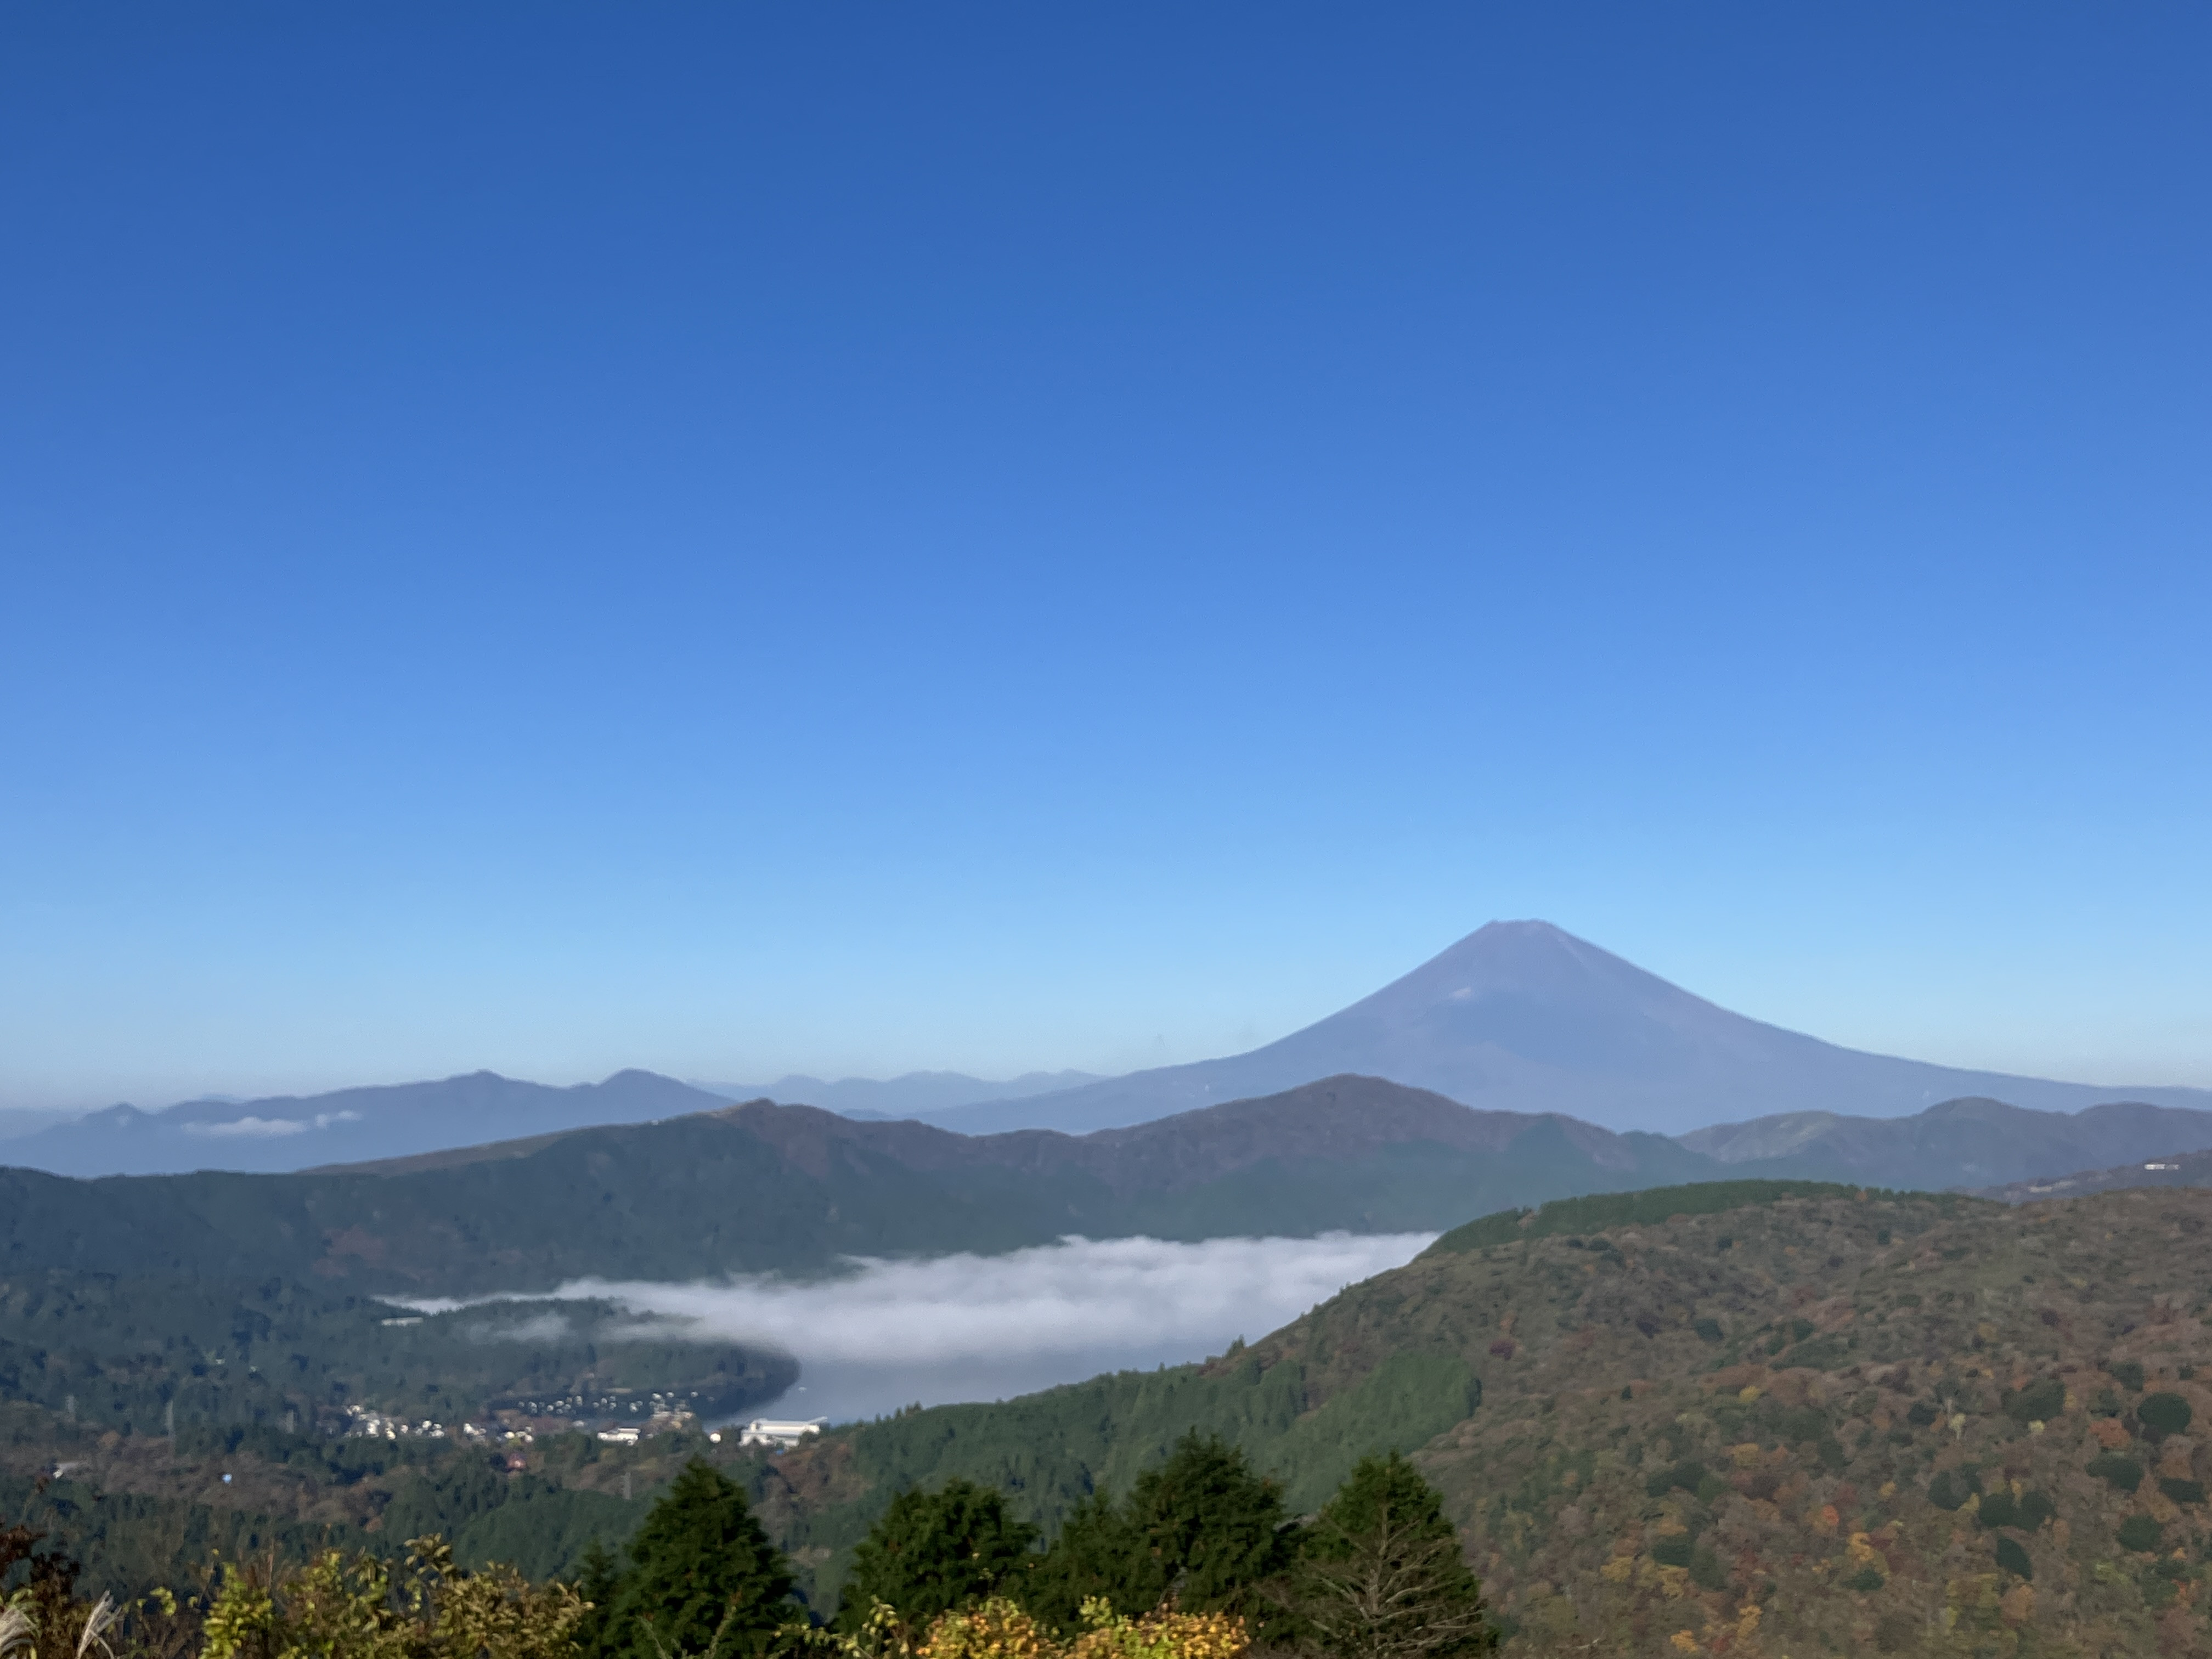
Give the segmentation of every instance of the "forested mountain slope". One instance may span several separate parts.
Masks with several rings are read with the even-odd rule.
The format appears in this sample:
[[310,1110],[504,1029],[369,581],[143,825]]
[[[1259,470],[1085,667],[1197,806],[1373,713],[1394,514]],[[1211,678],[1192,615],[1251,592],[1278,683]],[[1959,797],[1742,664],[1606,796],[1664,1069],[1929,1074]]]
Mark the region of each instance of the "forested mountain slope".
[[1051,1073],[1034,1072],[1006,1079],[988,1080],[952,1072],[914,1072],[884,1079],[847,1078],[834,1080],[805,1074],[787,1074],[769,1083],[747,1085],[696,1080],[692,1085],[732,1102],[761,1098],[811,1105],[867,1121],[921,1117],[931,1112],[1005,1098],[1024,1098],[1103,1080],[1099,1074],[1071,1070]]
[[[618,1537],[681,1457],[703,1452],[745,1480],[826,1607],[854,1542],[899,1487],[958,1474],[1006,1487],[1021,1511],[1051,1526],[1088,1492],[1122,1490],[1188,1428],[1217,1431],[1283,1480],[1294,1507],[1310,1508],[1363,1452],[1403,1447],[1445,1494],[1518,1656],[1868,1653],[2184,1655],[2207,1651],[2209,1452],[2202,1448],[2212,1377],[2212,1193],[2150,1188],[2014,1208],[1971,1198],[1741,1182],[1579,1199],[1470,1223],[1407,1267],[1352,1287],[1277,1334],[1198,1367],[1110,1376],[1005,1403],[905,1413],[770,1459],[682,1435],[627,1452],[572,1435],[539,1442],[518,1474],[440,1442],[381,1452],[252,1430],[246,1440],[118,1435],[16,1407],[0,1412],[0,1500],[34,1516],[126,1586],[204,1547],[305,1549],[319,1525],[372,1538],[435,1527],[462,1535],[473,1559],[523,1550],[536,1571],[568,1564],[590,1537]],[[50,1489],[31,1478],[42,1457],[79,1461]]]
[[[1474,1225],[1250,1347],[1185,1370],[1110,1377],[998,1406],[928,1410],[841,1433],[775,1464],[765,1499],[804,1559],[834,1578],[843,1550],[898,1485],[957,1474],[1006,1486],[1048,1522],[1087,1489],[1119,1486],[1191,1425],[1218,1431],[1279,1474],[1297,1504],[1312,1504],[1342,1461],[1376,1445],[1404,1445],[1446,1493],[1520,1654],[1857,1651],[2185,1653],[2204,1649],[2211,1458],[2191,1433],[2212,1410],[2212,1332],[2206,1328],[2212,1193],[2129,1191],[2021,1210],[1966,1198],[1758,1188],[1586,1200]],[[1668,1208],[1728,1206],[1668,1220]]]
[[2039,1179],[2212,1146],[2212,1112],[2124,1101],[2109,1102],[2072,1113],[2027,1109],[1984,1097],[1948,1100],[1909,1117],[1881,1119],[1826,1113],[1796,1114],[1702,1129],[1679,1138],[1680,1145],[1716,1159],[1732,1175],[1755,1176],[1795,1176],[1923,1188],[1983,1187]]
[[[285,1425],[307,1435],[343,1431],[348,1407],[366,1407],[406,1420],[484,1421],[496,1407],[580,1394],[598,1400],[618,1390],[636,1402],[657,1389],[705,1419],[737,1412],[770,1401],[796,1381],[798,1364],[785,1354],[640,1330],[631,1315],[605,1302],[565,1301],[556,1312],[538,1304],[501,1304],[422,1316],[364,1298],[284,1282],[228,1283],[192,1275],[136,1278],[56,1270],[0,1279],[0,1403],[29,1403],[121,1435],[160,1436],[173,1424]],[[611,1412],[579,1406],[530,1413],[598,1420]]]
[[386,1294],[453,1296],[549,1289],[579,1277],[688,1279],[720,1273],[823,1268],[841,1256],[1011,1249],[1073,1234],[1182,1237],[1444,1228],[1498,1206],[1679,1179],[1711,1165],[1658,1136],[1621,1136],[1560,1117],[1471,1111],[1443,1098],[1371,1079],[1346,1078],[1105,1135],[1076,1138],[1041,1131],[968,1138],[912,1122],[858,1123],[823,1111],[759,1102],[646,1125],[613,1126],[345,1170],[284,1175],[198,1174],[76,1182],[21,1170],[0,1170],[0,1273],[62,1268],[135,1275],[173,1273],[247,1281],[280,1275]]
[[1893,1121],[1840,1120],[1795,1142],[1771,1125],[1712,1143],[1737,1163],[1655,1134],[1617,1134],[1567,1116],[1474,1110],[1438,1095],[1372,1078],[1349,1076],[1081,1137],[1036,1129],[969,1137],[913,1121],[857,1122],[825,1111],[757,1102],[648,1123],[598,1127],[371,1164],[285,1175],[198,1174],[74,1182],[25,1170],[0,1169],[0,1272],[63,1269],[248,1281],[281,1276],[386,1295],[450,1296],[550,1290],[574,1279],[690,1279],[725,1273],[818,1270],[846,1256],[1009,1250],[1072,1234],[1174,1237],[1443,1229],[1490,1211],[1565,1196],[1739,1175],[1944,1188],[2082,1169],[2085,1150],[2188,1133],[2197,1114],[2112,1104],[2069,1117],[1968,1099]]
[[2087,1169],[2061,1176],[2046,1176],[1991,1186],[1978,1194],[2011,1203],[2024,1203],[2132,1188],[2159,1187],[2212,1187],[2212,1151],[2169,1151],[2161,1155],[2142,1158],[2106,1168]]

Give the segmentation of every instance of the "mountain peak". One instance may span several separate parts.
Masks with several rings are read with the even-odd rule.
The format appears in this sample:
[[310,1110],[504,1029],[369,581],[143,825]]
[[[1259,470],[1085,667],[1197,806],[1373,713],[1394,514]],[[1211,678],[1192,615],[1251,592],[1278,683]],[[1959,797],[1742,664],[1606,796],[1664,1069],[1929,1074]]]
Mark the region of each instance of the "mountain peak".
[[1520,919],[1493,919],[1464,938],[1462,944],[1489,937],[1541,939],[1581,945],[1584,943],[1565,930],[1547,921],[1536,918]]
[[[1397,1027],[1409,1021],[1448,1018],[1467,1035],[1520,1052],[1521,1040],[1504,1026],[1524,1027],[1531,1018],[1549,1028],[1571,1010],[1578,1019],[1598,1015],[1611,1020],[1656,1017],[1676,1025],[1712,1006],[1546,921],[1514,919],[1487,923],[1331,1020],[1368,1018]],[[1552,1037],[1538,1037],[1547,1053],[1559,1046]],[[1486,1007],[1496,1018],[1477,1016]]]
[[1363,1000],[1261,1048],[1222,1059],[1152,1070],[1025,1101],[1008,1100],[927,1115],[939,1124],[974,1133],[1043,1125],[1076,1132],[1137,1122],[1227,1100],[1273,1095],[1344,1073],[1388,1079],[1481,1109],[1567,1114],[1615,1129],[1672,1132],[1795,1112],[1887,1118],[1919,1112],[1931,1102],[1983,1096],[2040,1110],[2075,1110],[2130,1091],[2173,1106],[2207,1104],[2203,1091],[2122,1091],[1959,1070],[1850,1050],[1727,1010],[1540,918],[1492,920]]

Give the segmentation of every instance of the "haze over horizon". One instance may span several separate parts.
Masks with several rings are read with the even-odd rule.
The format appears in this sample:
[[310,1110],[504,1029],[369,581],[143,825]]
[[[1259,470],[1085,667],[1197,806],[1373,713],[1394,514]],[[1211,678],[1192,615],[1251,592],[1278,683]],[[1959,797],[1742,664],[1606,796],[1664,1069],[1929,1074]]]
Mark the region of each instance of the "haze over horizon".
[[0,270],[10,333],[0,414],[0,1109],[264,1096],[475,1072],[567,1083],[635,1066],[701,1079],[1128,1071],[1247,1052],[1346,1007],[1492,917],[1540,916],[1729,1010],[1858,1050],[2042,1078],[2212,1085],[2210,564],[2212,112],[2198,86],[2212,23],[2201,10],[1656,14],[567,14],[406,7],[365,12],[45,10],[0,25],[0,193],[28,257]]
[[217,1095],[147,1111],[126,1104],[40,1133],[51,1114],[19,1114],[22,1128],[0,1119],[14,1161],[78,1176],[193,1169],[307,1170],[524,1139],[599,1124],[658,1121],[763,1098],[863,1119],[915,1119],[966,1135],[1042,1127],[1080,1135],[1236,1101],[1262,1102],[1328,1078],[1385,1079],[1481,1111],[1558,1114],[1607,1129],[1669,1134],[1812,1113],[1863,1121],[1914,1115],[1943,1102],[1998,1101],[2035,1113],[2069,1115],[2121,1101],[2207,1113],[2212,1091],[2130,1079],[2069,1080],[1947,1068],[1849,1048],[1744,1018],[1543,921],[1493,921],[1370,994],[1293,1033],[1242,1054],[1104,1077],[1066,1070],[995,1083],[941,1071],[878,1081],[788,1076],[769,1084],[685,1082],[630,1067],[599,1079],[550,1086],[484,1070],[441,1079],[246,1101]]

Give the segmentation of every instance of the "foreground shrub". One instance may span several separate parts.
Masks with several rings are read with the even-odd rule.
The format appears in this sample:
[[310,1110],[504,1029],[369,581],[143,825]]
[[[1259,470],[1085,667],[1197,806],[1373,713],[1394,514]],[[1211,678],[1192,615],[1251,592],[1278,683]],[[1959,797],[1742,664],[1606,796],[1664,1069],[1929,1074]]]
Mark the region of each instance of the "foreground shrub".
[[1117,1613],[1105,1598],[1093,1598],[1081,1609],[1082,1632],[1066,1640],[1007,1598],[993,1596],[969,1607],[940,1614],[918,1639],[890,1606],[879,1601],[851,1632],[839,1636],[796,1625],[786,1627],[781,1644],[797,1658],[842,1659],[1242,1659],[1250,1646],[1245,1622],[1231,1613],[1181,1613],[1171,1601],[1137,1618]]
[[563,1583],[533,1585],[511,1568],[494,1566],[474,1575],[457,1570],[444,1540],[433,1537],[410,1540],[402,1567],[363,1552],[349,1560],[335,1549],[269,1582],[252,1571],[231,1572],[207,1613],[202,1659],[572,1659],[575,1630],[586,1609],[580,1596]]
[[[79,1565],[62,1551],[39,1547],[47,1534],[20,1524],[0,1526],[0,1659],[33,1653],[42,1642],[49,1652],[74,1650],[92,1613],[76,1595]],[[7,1594],[7,1584],[20,1581],[18,1589]]]

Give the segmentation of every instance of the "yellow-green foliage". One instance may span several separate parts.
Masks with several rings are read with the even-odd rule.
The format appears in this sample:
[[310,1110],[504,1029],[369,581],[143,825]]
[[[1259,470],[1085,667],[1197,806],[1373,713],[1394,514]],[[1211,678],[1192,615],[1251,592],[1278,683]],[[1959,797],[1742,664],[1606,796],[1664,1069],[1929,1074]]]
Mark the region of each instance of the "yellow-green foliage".
[[[1246,1626],[1239,1618],[1224,1613],[1181,1613],[1170,1603],[1136,1619],[1115,1614],[1109,1605],[1101,1601],[1085,1604],[1083,1613],[1090,1627],[1067,1647],[1068,1659],[1239,1659],[1249,1645]],[[930,1659],[951,1659],[951,1656],[932,1656]]]
[[879,1601],[855,1633],[840,1638],[794,1626],[785,1632],[787,1647],[796,1650],[832,1650],[842,1659],[1242,1659],[1249,1648],[1249,1634],[1242,1619],[1223,1613],[1184,1613],[1170,1602],[1135,1618],[1117,1614],[1103,1597],[1085,1603],[1083,1632],[1065,1642],[1012,1601],[999,1596],[939,1617],[918,1638]]
[[572,1589],[561,1583],[532,1584],[512,1569],[495,1566],[475,1574],[458,1571],[442,1539],[412,1540],[402,1567],[364,1553],[349,1559],[333,1550],[269,1584],[252,1571],[232,1572],[208,1611],[201,1659],[568,1659],[585,1605]]

